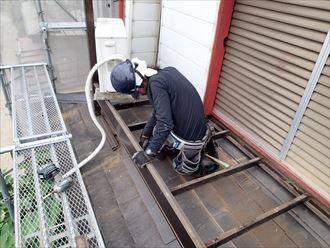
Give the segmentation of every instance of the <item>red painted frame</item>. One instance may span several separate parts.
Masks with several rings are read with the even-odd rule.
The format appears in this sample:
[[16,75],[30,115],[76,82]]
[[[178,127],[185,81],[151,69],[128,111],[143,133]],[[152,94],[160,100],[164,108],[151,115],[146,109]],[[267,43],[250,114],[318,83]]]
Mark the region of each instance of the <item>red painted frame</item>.
[[206,115],[210,115],[215,101],[218,83],[219,78],[225,51],[224,43],[229,33],[231,20],[235,2],[235,0],[221,0],[218,13],[218,18],[217,25],[214,38],[214,43],[211,57],[207,83],[206,92],[204,98],[204,110]]
[[258,152],[264,158],[269,161],[292,180],[299,185],[321,203],[330,208],[330,199],[323,194],[291,169],[286,162],[281,160],[258,143],[248,134],[225,116],[218,112],[213,110],[217,92],[218,82],[221,70],[225,52],[225,40],[229,33],[232,16],[235,3],[235,0],[221,0],[221,1],[218,13],[218,18],[211,58],[208,76],[207,86],[204,98],[204,110],[206,115],[211,115],[226,125],[227,128]]
[[118,3],[118,18],[124,19],[124,0],[119,0]]

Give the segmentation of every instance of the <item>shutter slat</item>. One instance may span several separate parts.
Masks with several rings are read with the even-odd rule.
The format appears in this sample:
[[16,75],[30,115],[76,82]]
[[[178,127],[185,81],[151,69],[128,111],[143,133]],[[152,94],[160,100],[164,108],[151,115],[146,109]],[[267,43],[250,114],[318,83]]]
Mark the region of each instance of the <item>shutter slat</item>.
[[[292,150],[290,150],[290,155],[288,155],[288,158],[290,158],[300,163],[300,165],[306,169],[307,170],[314,173],[316,176],[324,182],[328,182],[326,181],[327,171],[327,165],[323,164],[317,160],[316,160],[308,155],[306,155],[306,152],[302,150],[298,147],[294,145],[292,145]],[[302,156],[305,159],[301,159]],[[310,166],[312,165],[310,164],[314,165],[316,166]]]
[[311,98],[311,100],[316,102],[326,107],[327,108],[329,108],[329,95],[327,96],[322,95],[317,92],[314,92]]
[[238,12],[233,13],[233,18],[239,20],[246,22],[252,23],[257,25],[273,29],[294,35],[316,41],[322,43],[324,42],[326,35],[322,32],[304,28],[289,24],[283,25],[283,23],[281,22],[268,19]]
[[[255,49],[243,45],[232,40],[228,40],[227,45],[226,51],[228,51],[228,47],[233,48],[242,52],[249,55],[259,59],[261,61],[266,62],[272,65],[275,71],[278,68],[294,74],[304,78],[308,80],[311,74],[311,71],[302,68],[293,64],[289,63],[285,60],[284,61],[282,56],[281,59],[280,59],[276,57],[268,55]],[[298,85],[302,86],[306,86],[306,82],[304,79],[304,82]]]
[[[257,137],[260,141],[262,143],[267,147],[271,149],[274,153],[278,154],[281,146],[278,142],[274,140],[275,139],[271,136],[271,132],[266,132],[257,128],[250,120],[243,117],[233,109],[229,107],[227,102],[223,103],[222,104],[222,108],[220,111],[224,113],[225,115],[234,117],[236,121],[236,122],[240,124],[240,126],[243,126],[255,137]],[[242,123],[246,124],[245,127]]]
[[[330,75],[324,75],[326,74],[322,75],[321,73],[319,80],[319,84],[320,83],[327,87],[330,87],[330,82],[329,77]],[[330,69],[329,72],[330,74]]]
[[258,8],[241,4],[236,4],[234,9],[239,12],[246,13],[270,19],[275,20],[286,23],[299,26],[305,28],[314,30],[322,32],[327,32],[329,28],[329,23],[312,19],[310,19],[289,14],[277,12],[276,11],[261,9],[263,8]]
[[229,46],[231,45],[229,43],[228,46],[226,50],[227,53],[233,55],[251,63],[252,64],[270,73],[285,79],[286,80],[290,81],[290,82],[299,86],[305,88],[308,80],[289,72],[271,64],[270,61],[265,60],[263,61],[259,60],[256,56],[258,56],[257,53],[254,54],[255,56],[251,56]]
[[236,27],[256,33],[262,35],[266,36],[270,38],[274,39],[293,45],[306,49],[316,52],[319,52],[321,48],[323,41],[322,43],[313,41],[308,39],[285,33],[268,28],[262,27],[258,25],[253,24],[235,19],[233,19],[231,25]]
[[329,12],[325,10],[299,6],[291,5],[289,0],[287,3],[280,3],[271,1],[249,0],[248,1],[244,0],[237,0],[237,2],[243,4],[251,6],[259,7],[264,9],[273,10],[278,12],[292,14],[292,15],[305,17],[319,20],[324,21],[330,21],[329,14]]
[[238,57],[234,56],[230,56],[230,54],[226,53],[225,55],[225,59],[227,59],[232,62],[236,63],[247,69],[251,71],[257,75],[266,79],[270,81],[274,84],[274,83],[281,87],[291,91],[297,94],[302,95],[304,91],[304,89],[303,88],[296,85],[287,81],[282,78],[275,75],[267,72],[260,68],[251,64],[248,62],[243,60]]
[[326,107],[316,102],[312,101],[309,104],[309,108],[315,112],[318,112],[319,113],[326,118],[330,119],[330,114],[329,107],[330,106]]
[[290,119],[286,118],[289,123],[287,123],[282,119],[276,116],[286,116],[279,111],[270,113],[265,110],[265,105],[263,102],[256,98],[249,97],[249,95],[245,93],[244,89],[238,87],[232,83],[232,84],[224,78],[221,78],[221,82],[224,82],[224,86],[220,86],[219,93],[223,90],[239,101],[245,104],[239,107],[250,107],[244,111],[247,113],[257,112],[256,113],[261,116],[258,118],[264,118],[267,120],[267,125],[275,128],[272,128],[284,138],[289,128]]
[[[232,104],[232,100],[234,100],[227,97],[230,95],[220,95],[220,97],[222,97],[223,102],[226,106],[232,110],[233,110],[241,116],[247,121],[252,124],[256,129],[257,127],[256,131],[259,135],[263,136],[265,135],[271,138],[271,144],[273,144],[273,141],[276,141],[278,145],[275,147],[279,148],[284,139],[279,135],[272,129],[267,126],[265,127],[264,123],[267,123],[267,120],[263,119],[264,118],[260,119],[260,114],[258,118],[258,115],[258,114],[253,115],[249,114],[241,109]],[[246,122],[245,126],[249,126],[248,122],[247,124]],[[256,118],[252,118],[256,116],[257,116]]]
[[292,54],[311,61],[314,62],[317,60],[318,54],[317,52],[314,52],[288,43],[271,38],[246,30],[236,27],[232,27],[230,32],[247,38],[255,41],[272,47]]
[[330,56],[329,56],[325,66],[324,67],[322,71],[323,76],[324,75],[328,75],[326,76],[330,77]]
[[320,162],[324,163],[322,164],[327,164],[329,161],[329,150],[328,148],[312,138],[306,135],[300,131],[298,131],[296,135],[296,140],[294,144],[296,146],[305,151],[306,154],[308,154],[313,157]]
[[325,136],[329,138],[330,138],[329,133],[329,128],[326,127],[315,121],[309,117],[308,116],[304,116],[302,122],[303,123],[307,126],[320,134]]
[[308,165],[310,164],[306,162],[301,160],[300,155],[296,154],[292,150],[289,155],[287,160],[290,164],[295,166],[297,170],[310,180],[313,179],[312,183],[313,182],[320,186],[326,188],[328,191],[328,176],[316,168]]
[[[310,1],[300,0],[290,0],[290,4],[292,4],[296,5],[309,7],[322,9],[325,10],[330,10],[330,5],[328,1],[326,0],[314,0]],[[274,1],[281,2],[287,3],[289,1],[287,0],[276,0]]]
[[[221,75],[221,77],[223,77],[236,85],[240,85],[240,87],[242,87],[251,94],[256,97],[262,99],[269,104],[269,107],[274,108],[283,113],[292,120],[294,116],[295,112],[292,110],[286,107],[285,102],[289,100],[288,99],[280,95],[279,95],[265,87],[263,87],[248,79],[247,78],[243,79],[245,82],[245,84],[241,84],[241,80],[239,79],[239,75],[235,74],[235,72],[229,68],[225,66],[224,65]],[[221,80],[220,83],[221,85]]]
[[291,109],[296,110],[297,104],[300,101],[300,97],[296,94],[281,87],[275,84],[268,80],[257,75],[250,70],[248,70],[241,66],[242,64],[238,62],[240,64],[235,64],[228,59],[223,62],[225,66],[227,66],[234,69],[235,70],[243,76],[247,77],[252,80],[274,91],[292,101],[292,104],[290,104]]
[[301,57],[294,55],[291,54],[280,50],[275,47],[273,47],[257,42],[259,41],[252,40],[242,36],[231,33],[230,33],[228,37],[228,42],[233,41],[244,46],[246,46],[250,48],[276,58],[281,59],[285,59],[287,62],[308,70],[310,71],[314,68],[314,63],[309,60],[301,58]]
[[312,119],[322,125],[326,128],[329,128],[329,122],[330,120],[327,118],[309,108],[307,108],[305,112],[305,116],[306,116]]
[[307,126],[303,123],[301,123],[298,129],[306,135],[308,135],[316,140],[326,147],[328,149],[330,149],[330,139],[329,135],[327,138],[326,134],[321,134],[317,132],[313,129]]

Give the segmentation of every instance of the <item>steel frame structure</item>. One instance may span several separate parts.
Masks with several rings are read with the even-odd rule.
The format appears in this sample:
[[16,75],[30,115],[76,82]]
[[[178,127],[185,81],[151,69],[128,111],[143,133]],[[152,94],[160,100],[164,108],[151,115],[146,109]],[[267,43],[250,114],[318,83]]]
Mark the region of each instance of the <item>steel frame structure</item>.
[[[325,214],[311,203],[310,200],[316,200],[298,187],[294,187],[282,178],[287,178],[279,171],[275,171],[264,161],[241,145],[237,140],[232,137],[233,133],[226,129],[222,130],[220,127],[221,132],[217,134],[219,138],[223,136],[251,159],[248,162],[209,176],[202,177],[188,185],[182,184],[170,189],[166,185],[152,163],[148,164],[145,168],[136,168],[144,180],[155,200],[160,207],[163,213],[179,242],[184,247],[215,247],[225,243],[234,238],[280,215],[301,204],[303,204],[323,220],[329,224],[329,216]],[[291,201],[281,204],[277,207],[258,216],[253,220],[226,232],[205,243],[202,240],[179,205],[174,196],[175,194],[180,193],[177,189],[181,188],[185,190],[191,189],[210,180],[218,179],[232,174],[252,166],[258,166],[271,176],[280,184],[288,190],[294,197]],[[221,1],[218,17],[218,24],[216,28],[216,36],[218,41],[213,48],[209,73],[208,78],[208,85],[204,101],[204,107],[206,114],[213,114],[212,110],[216,92],[213,88],[216,88],[221,69],[224,52],[224,42],[229,32],[230,25],[232,14],[234,8],[235,0],[229,0],[227,1]],[[98,101],[106,123],[110,124],[114,127],[107,132],[110,133],[115,129],[118,137],[124,141],[125,147],[130,155],[142,150],[131,131],[141,128],[145,123],[138,123],[134,125],[127,126],[113,105],[107,101]],[[96,47],[89,43],[89,50],[92,63]],[[118,105],[118,109],[128,108],[135,105],[132,103]],[[122,17],[123,7],[123,2],[119,1],[119,17]],[[93,9],[89,6],[86,10],[86,14],[93,14]],[[93,40],[93,33],[88,31],[88,38]],[[95,27],[88,25],[91,31]],[[85,0],[85,2],[90,2],[90,0]]]
[[[80,173],[70,140],[71,135],[67,132],[45,63],[35,64],[4,66],[0,67],[0,71],[10,70],[13,134],[14,146],[6,148],[3,152],[12,151],[13,155],[14,200],[15,242],[17,247],[77,247],[77,238],[82,237],[90,247],[104,247],[103,241],[82,177]],[[54,194],[46,199],[44,196],[51,192],[55,183],[62,179],[62,175],[75,168],[75,171],[72,176],[74,183],[68,190],[59,194]],[[38,173],[38,168],[50,163],[60,168],[60,172],[53,181],[46,181],[39,178]]]
[[[143,169],[136,167],[162,211],[178,240],[183,247],[216,247],[227,242],[236,237],[284,213],[301,204],[303,204],[325,221],[329,222],[329,216],[326,215],[311,203],[312,198],[306,193],[291,185],[282,179],[283,175],[279,175],[272,170],[270,166],[245,148],[235,139],[229,131],[215,124],[219,132],[216,133],[215,138],[225,138],[244,153],[250,160],[244,163],[187,182],[176,186],[169,189],[151,162]],[[205,243],[202,240],[179,205],[175,198],[176,195],[188,190],[191,190],[207,182],[225,177],[253,166],[258,166],[288,190],[292,194],[293,199],[287,202],[281,204],[277,207],[257,216],[252,220],[240,226],[226,232]],[[142,150],[131,131],[137,129],[127,126],[115,108],[122,109],[126,108],[125,104],[112,105],[109,101],[99,101],[101,108],[101,112],[106,120],[114,126],[119,137],[130,155]],[[135,105],[131,103],[127,103],[128,108]],[[137,125],[141,128],[141,122]]]

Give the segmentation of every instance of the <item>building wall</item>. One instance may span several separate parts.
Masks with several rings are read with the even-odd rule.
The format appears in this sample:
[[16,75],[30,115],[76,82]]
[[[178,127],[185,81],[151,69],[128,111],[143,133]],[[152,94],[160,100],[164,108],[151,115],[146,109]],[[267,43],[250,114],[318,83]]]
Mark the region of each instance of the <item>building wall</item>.
[[137,57],[146,61],[149,66],[155,66],[157,57],[158,47],[159,34],[160,16],[160,0],[126,0],[125,3],[125,27],[126,27],[129,39],[129,50],[131,51],[130,58]]
[[160,36],[159,44],[158,65],[162,68],[169,66],[174,66],[186,76],[193,84],[203,100],[205,91],[212,48],[217,18],[218,9],[219,5],[219,1],[176,1],[166,0],[162,2]]

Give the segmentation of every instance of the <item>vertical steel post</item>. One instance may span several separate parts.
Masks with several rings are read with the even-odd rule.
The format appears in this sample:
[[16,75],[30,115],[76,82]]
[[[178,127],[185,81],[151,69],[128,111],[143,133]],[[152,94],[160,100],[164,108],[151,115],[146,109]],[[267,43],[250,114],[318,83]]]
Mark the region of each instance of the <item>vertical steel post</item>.
[[[91,0],[84,0],[85,13],[87,32],[88,44],[90,63],[90,68],[92,68],[97,62],[96,52],[95,37],[95,33],[93,5],[93,1]],[[99,83],[98,75],[96,72],[93,76],[92,81],[92,85],[93,93],[95,93],[95,83]],[[96,115],[100,115],[101,111],[101,109],[99,105],[95,100],[94,102],[94,111]]]
[[8,91],[8,85],[5,75],[4,70],[0,70],[0,83],[3,90],[3,93],[5,97],[6,102],[6,106],[10,112],[11,114],[11,100],[9,96],[10,93]]
[[8,190],[6,183],[4,179],[4,176],[0,167],[0,190],[2,194],[2,200],[3,202],[7,207],[11,218],[14,222],[14,210],[13,206]]
[[124,20],[124,0],[118,0],[118,18],[120,18]]
[[55,80],[54,73],[54,69],[50,53],[50,47],[48,41],[48,29],[47,24],[45,21],[44,15],[41,4],[41,0],[37,0],[37,9],[39,17],[40,17],[41,23],[40,23],[42,35],[44,46],[45,52],[46,50],[46,55],[47,63],[49,74],[52,84],[54,91],[56,92]]
[[230,26],[231,21],[235,3],[235,0],[224,0],[220,2],[218,13],[218,18],[216,26],[215,35],[210,62],[207,83],[206,91],[204,97],[204,110],[206,115],[212,114],[212,109],[215,101],[218,83],[224,57],[225,51],[225,41],[229,34]]

